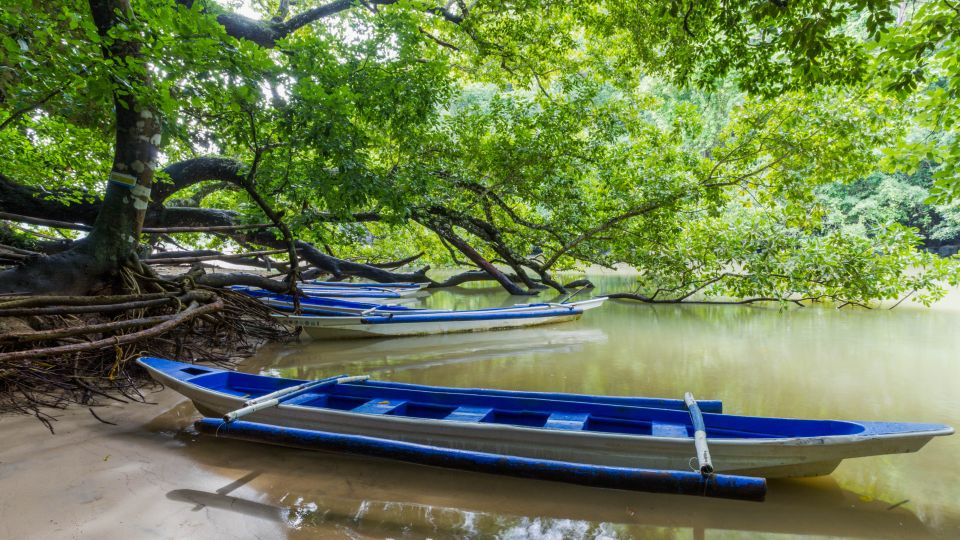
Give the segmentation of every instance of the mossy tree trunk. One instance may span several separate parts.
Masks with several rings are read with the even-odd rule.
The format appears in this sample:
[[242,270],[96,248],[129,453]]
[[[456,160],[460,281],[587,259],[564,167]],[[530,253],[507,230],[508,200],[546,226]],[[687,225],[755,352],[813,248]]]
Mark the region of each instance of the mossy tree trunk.
[[[160,118],[156,109],[140,101],[135,92],[150,87],[150,78],[145,66],[142,72],[135,68],[126,70],[128,81],[113,80],[116,134],[114,160],[103,200],[92,231],[70,249],[52,256],[31,260],[18,267],[0,274],[0,293],[35,293],[86,294],[99,289],[111,288],[121,267],[134,256],[145,214],[149,203],[161,136]],[[136,64],[140,57],[140,43],[134,39],[116,39],[110,36],[111,29],[120,25],[135,27],[130,0],[89,0],[92,14],[103,44],[102,51],[105,58],[114,60],[119,65]]]

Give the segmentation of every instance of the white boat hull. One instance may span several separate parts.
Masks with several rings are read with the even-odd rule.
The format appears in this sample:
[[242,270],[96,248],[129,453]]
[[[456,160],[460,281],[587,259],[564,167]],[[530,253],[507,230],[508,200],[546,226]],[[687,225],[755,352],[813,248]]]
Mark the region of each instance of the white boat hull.
[[[689,470],[689,463],[695,454],[693,439],[644,436],[597,432],[552,430],[502,424],[467,422],[357,413],[282,404],[247,415],[244,420],[280,426],[373,437],[435,446],[500,454],[599,465],[677,470]],[[885,454],[915,452],[940,432],[916,432],[908,435],[865,437],[842,435],[783,439],[710,439],[710,448],[716,472],[749,475],[771,478],[829,475],[843,459]],[[148,367],[155,379],[188,397],[203,415],[218,417],[242,407],[244,397],[220,393],[172,377]]]
[[577,320],[582,316],[582,312],[573,312],[569,315],[525,318],[521,319],[507,319],[389,323],[372,324],[364,323],[359,316],[350,321],[342,317],[314,317],[304,318],[286,317],[289,322],[303,327],[305,332],[313,338],[334,339],[365,338],[395,336],[414,336],[470,332],[477,332],[552,324]]
[[354,294],[366,292],[381,294],[396,295],[400,297],[413,296],[418,296],[422,293],[420,289],[402,289],[380,288],[371,287],[369,288],[341,288],[304,284],[298,286],[304,293],[318,296],[337,297],[341,296],[346,297],[350,294]]

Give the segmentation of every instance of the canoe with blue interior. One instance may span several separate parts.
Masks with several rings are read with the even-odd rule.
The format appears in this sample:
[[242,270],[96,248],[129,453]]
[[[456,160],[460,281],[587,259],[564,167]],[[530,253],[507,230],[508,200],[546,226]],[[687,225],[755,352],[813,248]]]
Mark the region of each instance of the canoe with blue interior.
[[411,289],[420,290],[429,286],[429,283],[407,282],[387,282],[383,283],[371,282],[340,282],[313,280],[310,280],[305,283],[316,285],[339,288],[374,288],[397,289]]
[[[333,376],[287,394],[276,403],[244,416],[243,421],[281,427],[374,438],[450,449],[601,466],[687,471],[695,454],[693,419],[680,400],[537,393],[424,386]],[[827,475],[846,458],[916,452],[934,437],[952,434],[954,430],[946,425],[888,422],[820,420],[742,416],[705,411],[702,416],[715,472],[776,478]],[[161,359],[144,357],[137,360],[156,380],[190,398],[201,413],[216,418],[245,407],[250,401],[309,383],[302,380],[255,375]],[[718,410],[708,402],[698,402],[704,411]]]
[[387,297],[409,297],[424,295],[428,293],[422,293],[419,288],[390,288],[369,286],[357,287],[346,287],[331,285],[320,285],[307,282],[298,284],[298,286],[303,292],[319,295],[330,296],[326,293],[343,294],[354,294],[368,296],[373,296],[379,294],[387,295]]
[[[384,305],[394,305],[409,302],[414,302],[418,299],[392,291],[364,289],[352,289],[312,288],[300,286],[300,290],[304,293],[304,297],[330,298]],[[255,287],[243,286],[230,286],[233,290],[254,296],[269,296],[275,294],[269,291]]]
[[[303,313],[330,315],[357,315],[377,313],[407,313],[444,312],[450,310],[428,310],[397,305],[363,302],[341,299],[302,295],[299,299],[300,308]],[[290,311],[294,310],[294,299],[292,295],[274,293],[260,289],[241,291],[258,299],[262,302],[279,310]]]
[[[480,310],[456,311],[449,309],[437,309],[415,308],[406,306],[381,304],[366,302],[356,302],[349,300],[309,296],[302,296],[299,301],[301,312],[316,315],[371,315],[464,313],[477,311],[490,312],[511,312],[537,310],[569,305],[570,304],[546,303],[518,304],[510,306],[491,308]],[[267,304],[282,311],[293,311],[295,306],[293,295],[277,294],[262,290],[246,292]],[[588,302],[587,309],[601,305],[597,302]]]
[[607,297],[599,297],[582,301],[566,303],[522,304],[513,306],[474,310],[452,311],[423,310],[386,313],[376,311],[359,315],[274,315],[287,325],[303,327],[307,334],[315,338],[368,338],[392,336],[411,336],[485,331],[543,325],[578,320],[586,310],[597,308],[603,304]]

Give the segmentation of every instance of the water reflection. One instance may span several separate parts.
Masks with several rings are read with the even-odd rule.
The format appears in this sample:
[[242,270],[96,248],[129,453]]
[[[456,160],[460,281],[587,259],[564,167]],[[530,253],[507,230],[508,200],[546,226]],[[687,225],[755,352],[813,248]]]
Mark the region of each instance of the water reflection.
[[263,446],[250,443],[202,438],[186,431],[181,434],[191,455],[202,464],[221,468],[225,462],[240,477],[248,467],[256,467],[248,486],[267,495],[263,501],[245,500],[225,489],[209,492],[187,489],[172,490],[167,497],[186,504],[287,522],[293,538],[307,537],[319,530],[347,532],[363,536],[407,538],[591,538],[688,537],[691,531],[759,532],[798,535],[853,536],[881,538],[918,538],[935,536],[915,515],[901,505],[896,507],[877,501],[864,501],[860,495],[842,488],[831,478],[772,482],[766,503],[755,503],[624,492],[447,470],[374,459]]
[[301,347],[278,346],[245,364],[244,369],[267,374],[304,378],[320,378],[336,373],[363,373],[384,377],[399,371],[424,369],[439,366],[482,361],[498,358],[540,354],[576,353],[586,343],[603,343],[608,337],[602,329],[581,329],[575,328],[550,328],[531,333],[525,329],[509,331],[410,337],[396,339],[307,341]]
[[[264,349],[242,369],[303,377],[321,377],[338,373],[373,373],[382,379],[429,384],[605,394],[680,397],[688,390],[702,398],[723,398],[727,412],[775,416],[933,422],[960,426],[960,331],[960,311],[905,309],[869,312],[812,308],[787,310],[704,306],[649,306],[611,302],[575,323],[502,332],[365,341],[317,341]],[[183,452],[201,467],[227,477],[224,485],[252,471],[260,472],[240,494],[208,492],[201,496],[186,485],[169,495],[189,509],[200,503],[217,510],[282,518],[292,538],[331,535],[360,537],[637,538],[657,537],[748,536],[757,533],[868,537],[960,537],[960,477],[954,464],[960,452],[960,436],[936,439],[919,453],[846,461],[830,478],[771,483],[766,504],[629,493],[444,470],[357,457],[308,452],[203,438],[183,429],[191,412],[180,408],[154,421],[153,429],[173,432]],[[473,295],[444,291],[423,299],[422,306],[463,309],[507,305],[518,300],[486,289]],[[627,279],[598,280],[602,288],[625,289]]]

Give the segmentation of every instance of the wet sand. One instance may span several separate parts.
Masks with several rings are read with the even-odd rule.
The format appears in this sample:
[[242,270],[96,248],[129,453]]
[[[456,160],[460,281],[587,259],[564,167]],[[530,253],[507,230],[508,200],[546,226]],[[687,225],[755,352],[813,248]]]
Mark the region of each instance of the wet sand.
[[[229,483],[230,470],[221,476],[218,467],[200,466],[180,451],[184,445],[177,435],[180,428],[190,424],[193,406],[175,407],[183,398],[170,390],[148,395],[157,405],[115,403],[95,409],[98,416],[117,425],[102,424],[87,409],[79,408],[56,412],[55,436],[33,417],[17,416],[0,416],[0,538],[10,539],[139,538],[275,538],[284,536],[284,528],[277,523],[233,512],[226,513],[189,505],[167,497],[170,492],[184,486],[214,492]],[[249,488],[239,488],[235,494],[256,499],[257,493]],[[159,426],[155,420],[160,413],[171,409],[184,415],[167,413]]]
[[[146,394],[155,405],[110,403],[95,412],[117,426],[101,424],[84,407],[59,412],[53,436],[34,417],[0,416],[0,539],[97,538],[727,538],[792,535],[883,538],[960,537],[960,475],[953,466],[960,446],[960,436],[935,440],[918,454],[862,459],[843,464],[830,478],[771,482],[767,501],[763,504],[622,492],[430,468],[351,456],[310,452],[201,437],[190,428],[197,411],[178,394],[168,390]],[[960,312],[949,309],[864,313],[827,311],[780,314],[775,311],[733,308],[656,308],[616,303],[577,324],[498,333],[267,347],[243,366],[247,371],[317,377],[340,372],[372,372],[382,379],[437,384],[672,396],[691,389],[702,398],[723,397],[730,413],[945,422],[960,428],[960,336]],[[495,294],[443,295],[431,297],[432,305],[491,305],[508,300]]]

